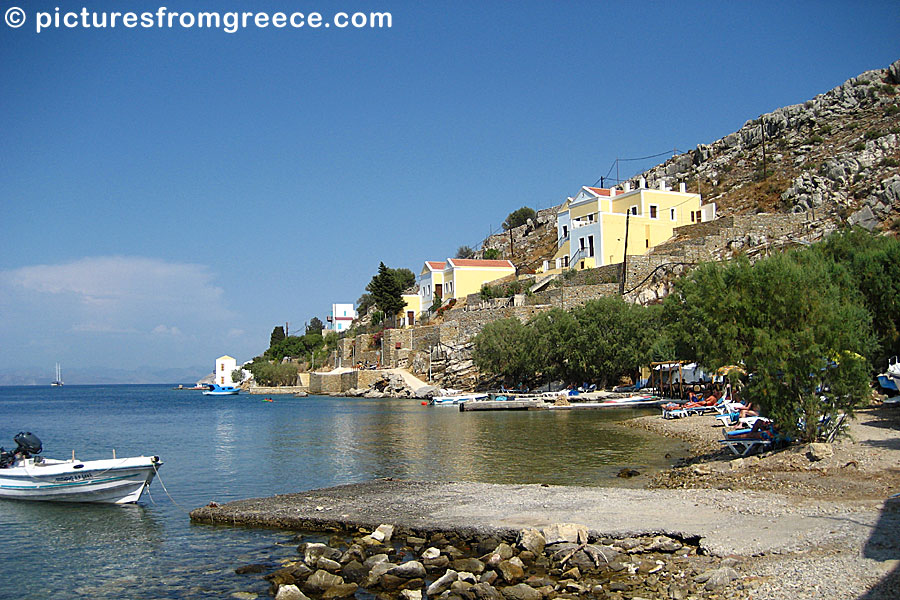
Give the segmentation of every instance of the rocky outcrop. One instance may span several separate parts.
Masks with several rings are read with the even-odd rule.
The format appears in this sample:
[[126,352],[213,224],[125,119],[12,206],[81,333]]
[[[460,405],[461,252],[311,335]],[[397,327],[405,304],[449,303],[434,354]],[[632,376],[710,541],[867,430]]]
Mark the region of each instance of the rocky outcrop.
[[[746,122],[739,130],[709,144],[702,144],[634,177],[632,183],[636,185],[642,176],[651,188],[663,181],[672,186],[683,182],[696,188],[698,180],[705,201],[715,201],[723,215],[774,209],[787,212],[819,211],[819,218],[845,223],[853,214],[856,223],[872,228],[885,226],[889,215],[898,208],[894,195],[885,196],[885,188],[891,189],[893,179],[900,171],[900,91],[896,87],[900,64],[900,59],[887,68],[866,72],[829,91],[801,104],[783,107]],[[763,148],[766,156],[763,172]]]
[[[463,537],[450,531],[408,536],[392,542],[392,536],[375,533],[393,533],[393,527],[383,525],[373,532],[346,539],[332,537],[328,546],[320,543],[301,543],[297,550],[303,558],[265,575],[277,600],[325,600],[350,597],[359,592],[386,600],[420,600],[424,597],[446,600],[548,600],[579,597],[622,598],[721,598],[742,576],[737,558],[720,559],[703,555],[695,544],[663,535],[640,537],[590,539],[586,528],[572,523],[550,525],[542,531],[527,528],[508,541],[491,536]],[[315,567],[328,557],[337,557],[339,574]],[[237,568],[236,573],[249,575],[260,572],[255,568]]]

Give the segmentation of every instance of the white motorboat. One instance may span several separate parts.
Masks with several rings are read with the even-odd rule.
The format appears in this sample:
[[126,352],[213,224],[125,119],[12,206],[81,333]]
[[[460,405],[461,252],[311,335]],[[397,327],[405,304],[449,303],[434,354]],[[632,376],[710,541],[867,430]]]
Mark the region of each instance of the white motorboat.
[[476,401],[488,399],[489,394],[473,393],[471,394],[463,394],[443,396],[436,396],[432,398],[429,404],[437,406],[457,406],[462,403],[469,401]]
[[13,452],[0,451],[0,498],[37,501],[56,501],[124,504],[137,502],[162,463],[157,456],[144,457],[115,458],[99,460],[83,461],[73,458],[69,460],[49,459],[37,456],[42,449],[39,438],[30,433],[20,433],[14,438],[19,447]]

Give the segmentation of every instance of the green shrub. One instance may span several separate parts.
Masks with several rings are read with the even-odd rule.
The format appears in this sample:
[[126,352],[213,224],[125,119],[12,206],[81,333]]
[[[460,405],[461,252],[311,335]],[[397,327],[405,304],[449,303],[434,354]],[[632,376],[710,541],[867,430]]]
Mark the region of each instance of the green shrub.
[[852,148],[853,151],[864,151],[866,146],[864,142],[857,142]]
[[875,129],[867,130],[864,135],[864,139],[869,140],[873,140],[881,137],[885,134],[881,130]]
[[900,166],[900,161],[891,157],[881,159],[880,164],[881,166],[890,167],[895,167]]
[[484,260],[494,260],[500,258],[500,251],[495,248],[489,248],[484,251],[483,256]]
[[900,106],[896,105],[897,104],[892,104],[884,109],[884,116],[888,116],[888,117],[896,115],[900,112]]
[[892,85],[888,84],[883,84],[880,89],[883,94],[888,95],[892,95],[895,93],[895,89]]
[[806,142],[807,145],[816,145],[821,144],[824,140],[823,136],[817,135],[812,135]]

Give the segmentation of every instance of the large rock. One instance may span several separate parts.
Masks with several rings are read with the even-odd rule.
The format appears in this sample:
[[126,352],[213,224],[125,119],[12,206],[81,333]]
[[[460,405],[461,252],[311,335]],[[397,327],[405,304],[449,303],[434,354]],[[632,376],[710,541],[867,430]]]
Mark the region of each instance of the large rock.
[[424,578],[426,574],[426,570],[422,563],[417,561],[408,561],[395,566],[386,572],[388,574],[405,579]]
[[308,578],[305,583],[303,589],[308,592],[319,595],[331,588],[343,584],[344,582],[342,577],[328,572],[320,568]]
[[467,571],[477,575],[482,573],[485,569],[484,563],[477,559],[473,558],[463,558],[451,561],[452,568],[457,571]]
[[536,529],[531,528],[521,530],[519,534],[518,546],[523,549],[531,552],[538,556],[543,552],[546,542],[545,537]]
[[321,596],[322,600],[332,600],[342,598],[348,598],[354,595],[358,589],[358,585],[355,583],[341,583],[328,588]]
[[401,591],[400,596],[402,600],[422,600],[422,590],[414,590],[406,589]]
[[445,574],[436,580],[427,588],[426,593],[429,598],[436,597],[446,590],[449,589],[452,583],[457,580],[458,576],[457,572],[451,569],[448,569]]
[[501,561],[497,567],[497,569],[505,581],[511,584],[515,584],[523,580],[525,577],[524,565],[522,563],[516,556],[508,560]]
[[823,443],[809,443],[807,454],[810,460],[817,461],[823,460],[830,457],[834,454],[831,444]]
[[523,583],[518,584],[502,588],[501,592],[506,600],[541,600],[542,596],[539,591]]
[[364,581],[368,575],[369,569],[357,560],[353,560],[342,567],[341,574],[346,582],[360,583]]
[[394,529],[393,525],[383,524],[374,530],[370,536],[373,539],[380,542],[387,543],[391,541],[393,535]]
[[587,528],[582,525],[571,523],[555,523],[543,529],[543,536],[547,545],[563,542],[579,544],[588,542],[588,535]]
[[279,586],[276,596],[275,594],[275,600],[310,600],[296,585],[289,584]]
[[440,388],[431,385],[427,385],[419,388],[415,390],[415,397],[419,399],[430,399],[437,395],[440,395]]
[[319,558],[324,557],[335,561],[339,560],[342,554],[340,551],[321,543],[309,543],[305,545],[304,554],[304,562],[311,567],[315,567]]
[[484,583],[479,583],[472,586],[467,592],[466,596],[475,600],[502,600],[502,596],[500,592],[490,584]]

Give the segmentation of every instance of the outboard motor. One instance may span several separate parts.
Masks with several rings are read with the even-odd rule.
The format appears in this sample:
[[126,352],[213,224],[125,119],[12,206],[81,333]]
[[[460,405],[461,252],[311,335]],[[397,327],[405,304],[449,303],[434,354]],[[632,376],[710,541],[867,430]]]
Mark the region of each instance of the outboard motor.
[[20,432],[13,438],[17,445],[16,453],[21,455],[25,458],[35,455],[40,454],[42,450],[42,444],[39,438],[30,432]]

